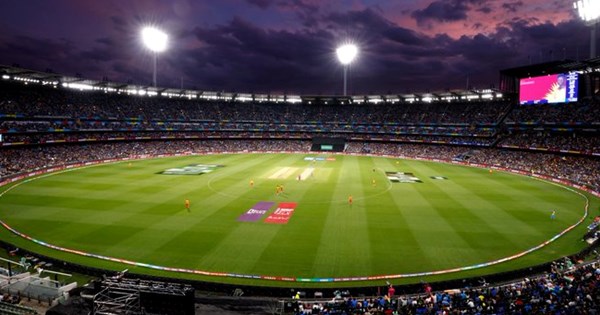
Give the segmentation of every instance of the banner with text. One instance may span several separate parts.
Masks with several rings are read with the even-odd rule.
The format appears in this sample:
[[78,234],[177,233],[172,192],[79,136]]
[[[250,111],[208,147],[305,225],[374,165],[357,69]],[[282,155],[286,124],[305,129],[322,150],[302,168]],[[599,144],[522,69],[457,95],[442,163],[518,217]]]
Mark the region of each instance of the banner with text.
[[279,203],[276,210],[267,217],[264,222],[268,223],[281,224],[287,224],[293,213],[298,203],[290,202],[286,202],[284,203]]
[[239,217],[238,216],[238,221],[252,222],[260,220],[264,214],[266,214],[269,209],[276,203],[274,202],[269,202],[261,201],[254,205],[254,206]]

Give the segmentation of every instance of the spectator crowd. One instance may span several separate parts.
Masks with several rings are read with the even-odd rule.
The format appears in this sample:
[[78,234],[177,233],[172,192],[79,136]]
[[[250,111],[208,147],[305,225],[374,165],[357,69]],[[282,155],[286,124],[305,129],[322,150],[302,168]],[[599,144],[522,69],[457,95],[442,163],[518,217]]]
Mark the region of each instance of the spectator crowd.
[[[214,140],[174,140],[122,141],[78,144],[66,144],[9,148],[2,149],[0,157],[0,177],[6,176],[40,168],[79,162],[136,156],[150,156],[166,154],[200,153],[231,151],[229,152],[260,151],[310,151],[311,141],[303,140],[270,140],[262,139],[246,140],[234,139],[228,140],[216,139]],[[547,175],[556,178],[574,181],[600,191],[600,159],[583,156],[563,156],[544,153],[513,151],[489,148],[477,148],[457,146],[396,143],[349,142],[344,152],[351,153],[364,153],[381,154],[414,158],[426,158],[452,160],[458,157],[469,162],[496,166]]]
[[482,286],[436,291],[428,284],[424,284],[421,293],[396,296],[390,293],[376,297],[335,297],[331,300],[314,301],[301,299],[295,303],[295,315],[318,314],[328,315],[341,314],[359,314],[363,315],[374,314],[444,315],[481,314],[565,314],[598,314],[600,307],[600,267],[598,262],[575,266],[567,257],[564,260],[553,263],[549,270],[543,274],[500,285],[490,285],[483,281]]
[[[510,101],[459,102],[445,103],[349,104],[344,105],[211,101],[132,96],[26,86],[9,82],[0,82],[0,132],[9,146],[0,146],[0,178],[43,168],[81,162],[138,156],[152,156],[168,154],[198,154],[215,152],[278,151],[310,151],[312,138],[316,136],[344,137],[349,141],[345,153],[388,155],[416,158],[456,160],[520,170],[575,182],[600,192],[600,104],[594,101],[584,101],[567,105],[547,105],[513,106]],[[427,285],[421,294],[396,296],[391,294],[371,298],[345,297],[329,301],[309,302],[297,301],[296,314],[502,314],[598,314],[600,299],[600,267],[597,263],[578,267],[558,263],[544,275],[500,286],[487,286],[435,292]],[[559,154],[560,151],[578,151],[571,155]],[[524,150],[508,150],[516,147]]]
[[343,137],[357,141],[382,141],[438,143],[487,147],[517,147],[527,149],[534,148],[552,151],[574,151],[586,155],[600,154],[600,140],[598,136],[600,105],[594,101],[583,101],[566,105],[541,105],[515,106],[508,100],[500,101],[424,102],[388,104],[353,103],[347,104],[306,103],[296,104],[253,101],[242,102],[138,96],[92,91],[78,91],[8,82],[0,82],[0,132],[7,143],[38,144],[57,141],[81,142],[91,138],[95,141],[119,138],[149,137],[153,139],[170,138],[201,138],[206,135],[224,138],[235,136],[258,138],[280,137],[290,139],[308,139],[323,135]]
[[297,104],[264,102],[249,102],[211,101],[176,99],[161,97],[141,97],[110,93],[57,89],[41,86],[24,85],[12,82],[1,82],[0,91],[0,114],[9,115],[25,118],[47,118],[117,120],[136,119],[148,121],[224,121],[301,122],[340,122],[365,123],[434,124],[494,124],[510,110],[510,102],[500,101],[444,103],[409,103],[382,105],[370,104],[345,104],[340,106],[332,104]]

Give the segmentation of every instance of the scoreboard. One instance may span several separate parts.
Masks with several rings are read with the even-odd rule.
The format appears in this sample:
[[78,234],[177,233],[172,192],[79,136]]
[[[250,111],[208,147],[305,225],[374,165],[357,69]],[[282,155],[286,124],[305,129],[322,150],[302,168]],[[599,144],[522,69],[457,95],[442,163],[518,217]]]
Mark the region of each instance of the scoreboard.
[[522,105],[553,103],[562,103],[577,102],[578,98],[578,73],[574,72],[569,73],[562,73],[521,79],[519,87],[519,102]]

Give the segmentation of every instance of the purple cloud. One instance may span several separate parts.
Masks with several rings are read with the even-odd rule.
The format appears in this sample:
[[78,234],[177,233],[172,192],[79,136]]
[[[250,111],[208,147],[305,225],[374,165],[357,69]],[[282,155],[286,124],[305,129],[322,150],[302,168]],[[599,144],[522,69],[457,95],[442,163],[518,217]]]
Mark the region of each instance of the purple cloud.
[[[394,3],[371,0],[346,8],[332,2],[264,0],[228,0],[209,6],[191,1],[186,7],[190,12],[183,14],[175,9],[153,19],[162,22],[170,33],[171,42],[168,51],[158,57],[158,85],[178,87],[183,78],[184,87],[215,91],[318,94],[341,94],[342,69],[335,57],[335,45],[351,37],[360,45],[359,58],[351,66],[349,76],[349,92],[357,94],[417,91],[464,87],[467,76],[472,86],[487,87],[497,82],[499,69],[565,57],[573,59],[584,56],[588,50],[589,32],[584,24],[572,18],[558,22],[544,14],[526,15],[529,11],[552,12],[564,6],[535,0],[535,9],[520,1],[499,3],[485,0],[429,0],[406,4],[405,13],[393,17]],[[140,26],[155,9],[151,2],[127,3],[105,12],[97,5],[90,14],[83,5],[76,6],[82,16],[73,21],[71,16],[52,16],[53,20],[62,22],[60,26],[50,25],[43,32],[35,33],[40,27],[36,19],[20,19],[10,16],[11,7],[0,2],[0,62],[40,70],[50,69],[66,75],[81,73],[84,77],[142,84],[151,84],[152,55],[140,45],[138,37]],[[511,12],[518,9],[524,13],[517,16]],[[82,17],[95,23],[80,23]]]

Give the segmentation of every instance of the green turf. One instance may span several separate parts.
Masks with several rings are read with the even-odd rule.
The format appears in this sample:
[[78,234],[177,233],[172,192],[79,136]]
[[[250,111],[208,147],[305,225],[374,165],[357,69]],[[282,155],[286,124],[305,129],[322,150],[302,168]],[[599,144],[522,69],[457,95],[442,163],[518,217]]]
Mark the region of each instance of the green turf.
[[[335,161],[307,162],[304,154],[231,154],[152,159],[88,167],[39,178],[19,185],[0,197],[0,219],[19,231],[51,244],[97,254],[162,266],[239,274],[313,278],[350,277],[425,272],[478,264],[513,255],[542,243],[576,222],[583,216],[585,198],[560,186],[527,177],[475,168],[421,161],[335,155]],[[427,278],[435,280],[470,276],[509,270],[537,264],[579,251],[585,246],[580,240],[589,219],[583,225],[550,245],[517,260],[477,270]],[[158,271],[63,253],[37,245],[1,229],[0,237],[20,246],[48,255],[80,263],[118,270],[126,268],[136,272],[204,280],[264,285],[275,284],[271,281],[201,276]],[[238,222],[237,218],[258,201],[297,202],[298,207],[287,225],[277,225],[258,222]],[[185,166],[191,164],[220,164],[225,166],[211,173],[200,175],[162,175],[158,173],[169,168]],[[411,172],[424,183],[390,183],[384,171]],[[295,178],[308,167],[315,167],[314,175],[301,182]],[[293,168],[286,178],[270,179],[278,170],[286,167]],[[597,215],[598,199],[587,195],[591,201],[592,214]],[[277,197],[274,190],[277,184],[285,185],[285,192]],[[423,277],[391,281],[397,283],[422,281]],[[191,211],[185,211],[184,199],[191,199]],[[557,210],[557,220],[549,220],[552,209]],[[445,176],[448,180],[433,180],[429,176]],[[348,195],[353,195],[353,205],[347,203]]]

